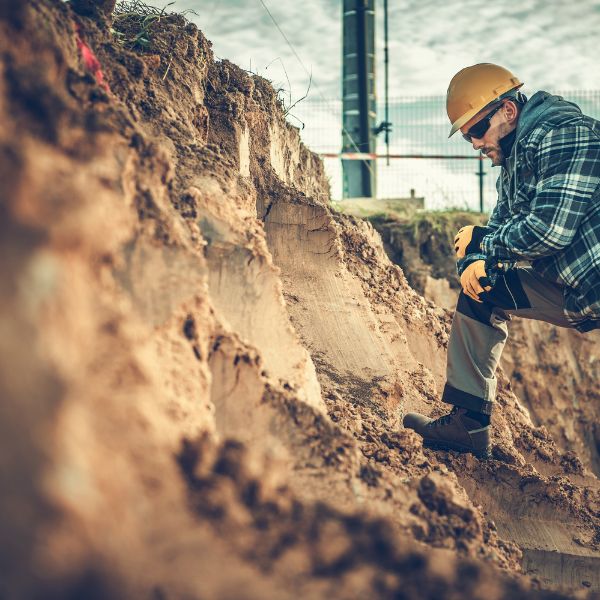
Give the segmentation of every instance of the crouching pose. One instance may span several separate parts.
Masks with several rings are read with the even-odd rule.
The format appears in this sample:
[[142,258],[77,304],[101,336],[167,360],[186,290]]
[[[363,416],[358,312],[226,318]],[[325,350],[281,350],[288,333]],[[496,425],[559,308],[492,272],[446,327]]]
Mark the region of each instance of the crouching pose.
[[501,168],[497,182],[498,200],[486,227],[468,226],[459,230],[455,240],[458,270],[462,286],[452,324],[448,348],[446,382],[441,400],[454,406],[450,413],[434,420],[412,412],[404,417],[404,426],[416,430],[428,447],[469,452],[481,457],[490,456],[490,421],[493,414],[496,389],[495,371],[508,336],[506,323],[512,315],[544,321],[584,332],[600,327],[600,122],[584,115],[577,105],[540,90],[528,100],[519,90],[523,84],[507,69],[486,62],[463,69],[451,80],[447,95],[447,112],[452,125],[450,136],[460,130],[465,140]]

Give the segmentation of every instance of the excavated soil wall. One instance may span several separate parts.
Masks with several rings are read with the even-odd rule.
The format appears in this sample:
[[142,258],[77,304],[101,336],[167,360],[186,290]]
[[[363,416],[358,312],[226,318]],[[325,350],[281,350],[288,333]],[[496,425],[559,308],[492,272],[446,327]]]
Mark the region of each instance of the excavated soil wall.
[[225,61],[215,61],[204,35],[180,15],[164,15],[150,26],[151,44],[134,52],[100,15],[93,19],[58,0],[0,3],[0,260],[4,280],[0,292],[0,435],[2,439],[0,515],[0,598],[486,598],[560,598],[597,589],[600,552],[598,481],[574,452],[565,452],[551,430],[534,421],[501,373],[492,461],[423,450],[417,436],[399,425],[408,409],[439,414],[450,315],[410,287],[401,269],[388,259],[378,234],[367,222],[331,212],[322,163],[301,144],[297,130],[288,125],[271,84]]

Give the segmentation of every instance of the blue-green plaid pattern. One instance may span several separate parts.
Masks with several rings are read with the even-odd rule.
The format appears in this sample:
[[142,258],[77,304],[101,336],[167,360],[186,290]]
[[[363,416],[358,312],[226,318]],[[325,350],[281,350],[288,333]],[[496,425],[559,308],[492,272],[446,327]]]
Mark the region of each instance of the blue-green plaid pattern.
[[493,231],[484,237],[481,247],[490,275],[494,280],[499,261],[505,269],[518,261],[529,261],[534,270],[547,279],[568,286],[565,291],[565,314],[575,328],[585,331],[600,326],[600,122],[582,114],[577,106],[560,99],[559,110],[551,110],[546,118],[543,113],[531,130],[515,143],[512,154],[497,181],[498,201],[487,225]]

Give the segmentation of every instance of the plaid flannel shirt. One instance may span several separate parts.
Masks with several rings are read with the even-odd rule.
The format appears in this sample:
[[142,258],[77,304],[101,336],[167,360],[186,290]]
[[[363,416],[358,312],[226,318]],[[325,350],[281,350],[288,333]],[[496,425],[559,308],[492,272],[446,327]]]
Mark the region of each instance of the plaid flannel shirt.
[[487,274],[494,283],[500,271],[512,267],[516,261],[529,261],[533,269],[545,278],[565,286],[565,315],[575,328],[584,331],[600,327],[600,122],[582,114],[578,107],[560,97],[538,92],[526,104],[520,117],[515,144],[497,181],[498,201],[487,225],[490,231],[481,242],[481,255],[469,255],[459,270],[477,258],[485,258]]

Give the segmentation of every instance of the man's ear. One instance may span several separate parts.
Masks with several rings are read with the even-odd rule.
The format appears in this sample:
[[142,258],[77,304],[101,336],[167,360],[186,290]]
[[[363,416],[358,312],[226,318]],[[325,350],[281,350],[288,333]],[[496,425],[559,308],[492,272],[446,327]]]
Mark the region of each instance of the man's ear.
[[513,124],[517,120],[519,112],[518,108],[515,102],[511,100],[507,100],[504,104],[504,113],[508,123]]

